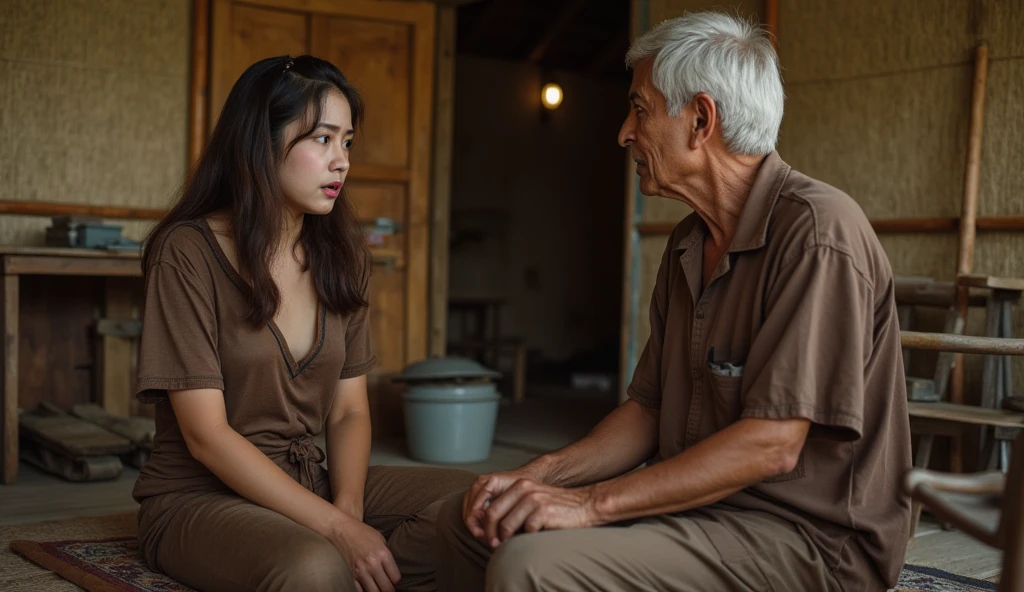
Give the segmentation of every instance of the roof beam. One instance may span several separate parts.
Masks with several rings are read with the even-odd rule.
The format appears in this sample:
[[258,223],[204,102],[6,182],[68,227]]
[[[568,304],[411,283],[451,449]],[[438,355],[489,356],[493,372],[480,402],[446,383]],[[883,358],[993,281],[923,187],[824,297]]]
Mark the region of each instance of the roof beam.
[[616,32],[613,38],[595,57],[590,63],[588,67],[588,71],[593,74],[598,74],[604,71],[606,66],[609,66],[613,61],[625,71],[625,55],[629,47],[628,31],[624,28],[623,30]]
[[544,36],[539,40],[530,53],[528,57],[528,61],[535,64],[541,61],[551,44],[568,26],[584,4],[584,0],[569,0],[562,10],[558,17],[554,20]]
[[463,47],[460,48],[461,51],[471,52],[482,38],[487,31],[491,22],[495,20],[496,16],[500,13],[500,8],[503,4],[503,0],[491,0],[487,5],[486,10],[481,14],[465,37]]

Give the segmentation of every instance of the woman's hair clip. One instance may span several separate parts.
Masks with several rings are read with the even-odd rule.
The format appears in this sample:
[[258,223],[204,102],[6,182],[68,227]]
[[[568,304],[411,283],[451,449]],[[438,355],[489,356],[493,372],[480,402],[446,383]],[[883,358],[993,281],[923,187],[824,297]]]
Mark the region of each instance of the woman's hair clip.
[[293,60],[288,60],[285,65],[283,70],[282,73],[283,74],[289,70],[293,64]]

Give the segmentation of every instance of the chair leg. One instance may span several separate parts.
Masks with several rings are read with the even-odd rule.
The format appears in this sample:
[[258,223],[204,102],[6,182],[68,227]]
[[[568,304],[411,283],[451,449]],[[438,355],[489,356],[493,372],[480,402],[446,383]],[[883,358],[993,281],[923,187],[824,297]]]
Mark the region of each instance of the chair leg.
[[[915,455],[914,466],[917,468],[927,469],[929,464],[934,440],[934,435],[930,434],[922,434],[919,439],[917,454]],[[916,531],[919,523],[922,507],[920,502],[912,501],[912,519],[910,533],[911,540],[916,535]]]

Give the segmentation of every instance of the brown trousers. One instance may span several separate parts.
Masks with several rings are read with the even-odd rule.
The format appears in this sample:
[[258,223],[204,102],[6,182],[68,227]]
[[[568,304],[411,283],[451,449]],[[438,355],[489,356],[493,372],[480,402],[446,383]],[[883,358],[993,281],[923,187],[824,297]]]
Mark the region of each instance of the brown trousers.
[[462,521],[460,496],[453,496],[443,503],[438,521],[439,545],[437,579],[443,592],[588,592],[653,591],[662,592],[771,591],[778,592],[801,591],[830,592],[840,589],[815,547],[795,525],[766,513],[736,510],[717,505],[683,513],[657,516],[604,527],[517,535],[502,543],[493,553],[470,534]]
[[[139,514],[139,541],[148,566],[202,592],[267,591],[355,591],[354,578],[342,557],[327,539],[280,514],[254,504],[229,491],[167,494],[144,499]],[[399,590],[438,591],[434,570],[436,519],[444,498],[467,488],[476,476],[456,470],[404,467],[369,467],[365,489],[364,522],[383,534],[402,574]],[[330,484],[324,470],[310,489],[330,501]]]

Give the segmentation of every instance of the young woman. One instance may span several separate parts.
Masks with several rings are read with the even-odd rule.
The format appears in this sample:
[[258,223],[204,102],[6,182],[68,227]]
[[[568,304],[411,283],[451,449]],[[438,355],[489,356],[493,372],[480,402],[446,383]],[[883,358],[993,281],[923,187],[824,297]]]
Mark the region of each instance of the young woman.
[[[133,489],[139,503],[139,542],[149,566],[202,591],[267,590],[435,590],[433,567],[434,520],[442,499],[471,485],[472,474],[451,470],[369,467],[370,431],[365,375],[376,362],[371,350],[367,295],[371,262],[354,216],[341,191],[350,167],[349,152],[364,107],[357,92],[332,64],[310,56],[268,58],[249,67],[232,88],[208,145],[175,206],[148,236],[143,259],[147,289],[137,388],[140,399],[157,403],[157,445]],[[326,429],[328,471],[321,464],[326,455],[312,439]]]

